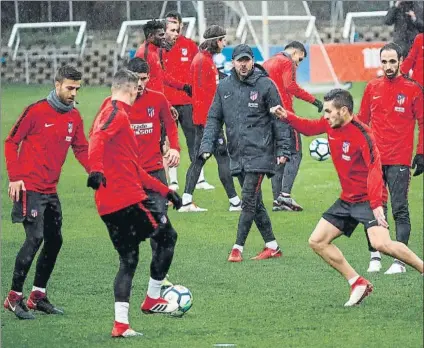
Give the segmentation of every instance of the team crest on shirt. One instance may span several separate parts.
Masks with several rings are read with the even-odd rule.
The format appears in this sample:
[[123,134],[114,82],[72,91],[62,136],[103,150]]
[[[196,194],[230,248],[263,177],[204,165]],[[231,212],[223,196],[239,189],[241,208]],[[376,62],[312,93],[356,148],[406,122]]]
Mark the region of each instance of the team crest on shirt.
[[403,105],[405,103],[406,97],[406,96],[402,94],[398,94],[397,97],[397,101],[398,105]]
[[148,116],[152,118],[153,116],[154,118],[155,110],[154,112],[154,107],[148,107],[147,110]]
[[182,47],[181,52],[183,56],[187,56],[188,52],[187,48],[183,48]]
[[250,98],[253,102],[254,101],[258,98],[258,91],[251,91],[250,94]]
[[38,213],[39,212],[35,209],[32,209],[31,212],[31,216],[35,218],[36,216],[37,218]]
[[342,149],[345,154],[349,152],[350,144],[350,142],[344,141],[342,147]]
[[70,135],[73,131],[73,122],[68,122],[68,132]]

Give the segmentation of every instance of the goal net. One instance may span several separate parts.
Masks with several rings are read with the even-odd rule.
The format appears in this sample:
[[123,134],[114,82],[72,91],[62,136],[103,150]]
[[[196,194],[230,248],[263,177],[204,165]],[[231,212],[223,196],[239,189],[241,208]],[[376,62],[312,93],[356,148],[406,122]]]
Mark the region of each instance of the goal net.
[[[282,50],[287,43],[296,40],[306,44],[308,56],[299,67],[297,72],[298,82],[307,90],[312,93],[324,93],[333,88],[342,88],[347,89],[351,87],[350,81],[343,83],[339,81],[316,26],[316,18],[311,14],[307,1],[264,1],[260,2],[240,1],[225,1],[226,4],[239,14],[240,20],[236,32],[236,40],[234,44],[245,43],[256,46],[262,60]],[[320,79],[324,82],[316,83],[311,82],[313,73],[311,64],[314,60],[314,66],[319,66]]]

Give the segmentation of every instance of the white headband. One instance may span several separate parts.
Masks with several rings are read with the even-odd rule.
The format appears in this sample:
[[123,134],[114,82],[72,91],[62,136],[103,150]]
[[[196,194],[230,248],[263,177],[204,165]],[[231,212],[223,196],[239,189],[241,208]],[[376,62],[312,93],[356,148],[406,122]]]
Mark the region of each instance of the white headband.
[[226,35],[224,33],[224,35],[208,38],[204,38],[205,41],[217,39],[224,38]]

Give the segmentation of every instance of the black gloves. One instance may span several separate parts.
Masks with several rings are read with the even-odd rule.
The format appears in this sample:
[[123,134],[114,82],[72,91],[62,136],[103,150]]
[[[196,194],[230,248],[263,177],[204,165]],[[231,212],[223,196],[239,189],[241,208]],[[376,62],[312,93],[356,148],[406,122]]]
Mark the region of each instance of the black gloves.
[[424,155],[422,154],[416,154],[412,163],[412,169],[415,169],[413,176],[417,176],[423,173],[424,171]]
[[192,97],[192,89],[191,85],[187,84],[185,84],[183,88],[183,91],[190,97]]
[[320,100],[316,99],[315,100],[312,104],[317,107],[319,113],[320,112],[323,110],[323,104]]
[[103,174],[104,173],[98,172],[91,172],[89,175],[87,182],[87,187],[90,187],[94,189],[94,190],[98,190],[101,184],[103,184],[104,187],[106,187],[106,179]]
[[182,199],[176,191],[170,190],[167,195],[166,198],[173,203],[173,205],[174,209],[179,210],[182,206]]

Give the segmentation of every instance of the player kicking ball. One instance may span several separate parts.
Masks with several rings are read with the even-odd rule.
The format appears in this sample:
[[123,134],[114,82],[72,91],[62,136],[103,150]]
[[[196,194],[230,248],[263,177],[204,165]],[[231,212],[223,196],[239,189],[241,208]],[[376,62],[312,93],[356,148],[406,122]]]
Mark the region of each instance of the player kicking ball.
[[424,270],[423,261],[404,244],[390,239],[388,225],[382,206],[383,202],[382,198],[383,182],[380,155],[376,147],[374,136],[370,128],[353,116],[353,98],[349,92],[341,89],[334,89],[324,96],[324,116],[318,120],[303,119],[285,110],[281,105],[270,109],[276,116],[284,120],[301,133],[309,136],[327,133],[332,157],[342,188],[341,196],[323,215],[309,239],[309,244],[313,250],[348,281],[351,288],[349,300],[345,303],[346,307],[360,304],[373,290],[373,286],[370,282],[359,275],[347,261],[339,249],[332,242],[342,235],[350,236],[358,224],[362,223],[368,231],[370,241],[374,248],[383,253],[399,259],[423,274]]
[[182,205],[181,198],[160,181],[147,174],[141,166],[137,142],[129,120],[129,113],[138,93],[139,75],[128,70],[120,70],[115,75],[112,82],[112,96],[102,107],[94,122],[90,135],[88,159],[90,166],[90,174],[86,185],[95,190],[95,199],[98,212],[106,226],[113,245],[119,256],[119,269],[114,282],[115,316],[112,337],[130,337],[143,335],[130,327],[128,316],[132,282],[139,260],[139,244],[149,237],[152,242],[152,258],[150,268],[150,278],[146,296],[141,306],[142,312],[146,314],[160,313],[171,314],[178,310],[178,304],[168,302],[160,296],[161,287],[172,262],[177,235],[166,214],[158,215],[153,210],[144,189],[149,189],[158,192],[172,202],[177,210]]

